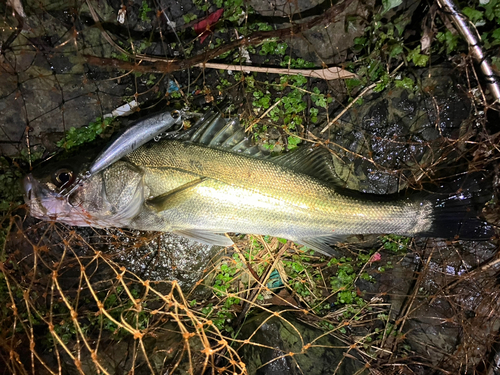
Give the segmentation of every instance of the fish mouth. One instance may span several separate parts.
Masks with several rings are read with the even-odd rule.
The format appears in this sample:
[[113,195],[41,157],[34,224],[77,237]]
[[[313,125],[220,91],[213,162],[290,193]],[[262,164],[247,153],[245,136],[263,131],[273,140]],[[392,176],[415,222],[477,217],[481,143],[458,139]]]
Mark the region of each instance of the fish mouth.
[[31,206],[33,202],[39,200],[44,201],[51,198],[56,199],[61,199],[61,195],[55,192],[50,191],[49,189],[43,186],[34,178],[32,174],[28,174],[22,181],[22,185],[24,190],[24,197],[25,203]]
[[29,208],[31,216],[44,220],[55,220],[60,221],[69,214],[72,208],[64,197],[60,194],[49,189],[41,184],[34,178],[32,174],[28,174],[23,180],[22,183],[24,191],[24,198],[25,202]]
[[26,204],[27,202],[28,205],[32,198],[32,193],[34,185],[34,181],[33,176],[29,173],[22,181],[22,185],[24,192],[24,197]]
[[24,192],[24,200],[30,211],[30,215],[36,218],[47,221],[55,221],[64,223],[70,225],[83,226],[87,226],[91,225],[91,219],[86,211],[78,206],[74,206],[69,202],[67,197],[51,189],[38,181],[32,174],[28,174],[22,181]]
[[31,215],[37,218],[44,219],[50,218],[49,210],[46,208],[50,206],[50,196],[51,194],[53,199],[57,199],[57,194],[54,193],[50,194],[51,193],[47,188],[43,188],[33,176],[32,174],[28,174],[22,181],[24,192],[24,198],[25,202],[29,208]]

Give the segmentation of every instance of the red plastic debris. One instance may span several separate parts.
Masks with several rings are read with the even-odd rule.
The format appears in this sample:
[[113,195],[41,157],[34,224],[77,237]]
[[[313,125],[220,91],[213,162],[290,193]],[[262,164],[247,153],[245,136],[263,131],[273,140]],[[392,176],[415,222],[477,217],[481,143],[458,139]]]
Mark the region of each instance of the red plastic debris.
[[215,24],[220,18],[224,12],[223,8],[218,10],[208,15],[208,16],[201,20],[193,26],[194,30],[200,37],[200,43],[203,43],[208,36],[211,32],[211,26]]
[[375,253],[371,256],[371,257],[369,261],[370,264],[374,262],[380,261],[381,259],[381,254],[377,252]]

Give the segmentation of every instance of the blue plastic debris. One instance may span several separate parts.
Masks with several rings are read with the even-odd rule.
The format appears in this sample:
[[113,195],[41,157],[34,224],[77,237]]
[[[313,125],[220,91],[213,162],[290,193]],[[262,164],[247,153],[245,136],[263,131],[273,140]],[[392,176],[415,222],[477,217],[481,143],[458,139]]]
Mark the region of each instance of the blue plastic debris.
[[168,88],[167,89],[168,93],[170,93],[174,92],[179,91],[179,86],[174,82],[176,81],[170,80],[168,84]]
[[279,273],[275,268],[271,273],[269,277],[268,281],[266,285],[269,289],[274,289],[283,287],[284,285]]

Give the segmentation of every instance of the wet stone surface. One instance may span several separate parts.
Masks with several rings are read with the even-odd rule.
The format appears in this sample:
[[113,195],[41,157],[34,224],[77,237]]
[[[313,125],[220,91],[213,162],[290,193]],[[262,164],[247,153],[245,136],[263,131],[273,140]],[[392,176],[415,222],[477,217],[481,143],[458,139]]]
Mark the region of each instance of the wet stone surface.
[[[242,326],[240,336],[244,339],[252,336],[252,341],[258,345],[245,345],[242,349],[240,354],[247,360],[247,368],[250,375],[297,375],[301,374],[316,375],[321,375],[329,373],[334,373],[339,375],[364,374],[362,370],[364,366],[360,361],[343,355],[347,348],[342,341],[330,335],[322,335],[322,331],[300,321],[296,313],[280,312],[279,317],[273,316],[267,312],[262,312],[251,318]],[[311,342],[313,347],[303,347]],[[289,353],[295,353],[292,358]]]
[[[27,16],[23,31],[0,56],[2,69],[0,69],[0,109],[2,113],[0,124],[0,153],[7,155],[17,154],[26,147],[26,139],[28,134],[33,153],[43,148],[42,138],[48,134],[61,133],[73,127],[79,128],[100,117],[107,114],[124,103],[124,99],[134,94],[135,89],[131,78],[115,79],[116,75],[87,65],[81,55],[103,56],[112,54],[113,48],[105,40],[99,28],[86,26],[93,23],[89,10],[85,5],[77,15],[71,5],[64,1],[22,1]],[[91,2],[103,21],[116,21],[116,11],[105,1]],[[12,30],[0,27],[0,40],[7,40]],[[75,15],[79,20],[76,24],[78,39],[73,38]],[[6,19],[6,24],[17,25],[15,19]],[[6,12],[7,17],[11,17],[10,12]]]
[[[412,355],[430,363],[434,366],[450,369],[458,372],[462,368],[476,364],[494,339],[500,327],[500,315],[492,313],[491,296],[498,296],[499,289],[491,275],[498,272],[498,266],[491,267],[490,272],[473,274],[464,279],[464,274],[480,267],[492,259],[497,250],[497,246],[490,242],[459,241],[453,244],[437,240],[430,240],[418,243],[417,250],[404,257],[392,256],[394,268],[378,276],[377,289],[373,295],[384,296],[391,306],[391,319],[395,322],[404,322],[405,342],[412,349]],[[455,358],[463,358],[465,354],[468,358],[468,363],[458,363]]]
[[448,67],[442,66],[420,72],[422,79],[422,92],[415,92],[401,88],[395,88],[379,93],[372,93],[365,97],[362,104],[356,104],[342,114],[340,109],[337,113],[342,115],[336,124],[329,128],[330,148],[334,154],[333,160],[336,172],[341,179],[346,182],[348,188],[365,192],[383,194],[395,193],[406,186],[406,179],[420,174],[440,157],[443,151],[442,146],[443,139],[457,139],[470,128],[470,116],[471,102],[457,81],[456,74]]
[[[344,14],[338,17],[338,22],[317,26],[303,32],[301,37],[287,38],[286,41],[295,55],[299,56],[307,61],[313,62],[318,66],[344,63],[355,38],[363,35],[365,26],[363,16],[369,15],[366,10],[374,6],[375,2],[371,1],[355,1],[349,6]],[[291,18],[296,22],[307,22],[308,17],[321,15],[324,10],[325,1],[313,0],[287,1],[283,0],[270,2],[261,0],[250,0],[249,3],[259,15],[276,19],[282,18],[283,27],[289,24]]]
[[[147,241],[139,248],[133,245],[135,238],[140,237],[140,233],[130,233],[130,236],[123,237],[109,246],[106,251],[112,254],[116,254],[116,261],[123,265],[129,270],[145,280],[158,281],[164,280],[177,281],[181,289],[186,293],[192,292],[191,297],[201,299],[210,297],[213,291],[209,288],[203,288],[203,285],[210,285],[211,278],[208,272],[212,269],[222,248],[219,246],[205,245],[171,233],[158,233],[153,240]],[[116,235],[120,236],[120,230],[111,230]]]

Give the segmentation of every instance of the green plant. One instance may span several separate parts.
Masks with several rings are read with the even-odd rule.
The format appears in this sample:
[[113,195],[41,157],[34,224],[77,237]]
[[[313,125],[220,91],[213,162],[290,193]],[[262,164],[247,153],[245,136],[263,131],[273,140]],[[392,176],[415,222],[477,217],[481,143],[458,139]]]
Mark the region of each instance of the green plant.
[[280,64],[282,67],[299,68],[314,68],[315,66],[314,62],[306,61],[301,58],[294,59],[289,56],[285,56]]
[[337,304],[355,304],[362,308],[367,304],[362,298],[358,296],[355,285],[355,281],[358,277],[357,266],[355,269],[356,261],[351,258],[342,257],[338,261],[335,257],[328,263],[337,266],[337,271],[335,275],[330,278],[330,284],[333,290],[337,292]]
[[[482,43],[485,49],[491,51],[492,57],[492,61],[496,68],[500,69],[498,54],[498,47],[500,44],[500,0],[488,0],[490,1],[471,2],[467,2],[462,9],[462,13],[468,17],[470,21],[475,27],[480,34]],[[458,42],[453,39],[454,35],[450,36],[448,31],[445,32],[444,41],[448,50],[453,51],[457,46]],[[465,43],[462,43],[462,45],[466,48]],[[437,37],[439,41],[439,33]]]
[[336,306],[349,305],[344,313],[346,317],[355,315],[368,304],[359,296],[355,283],[358,278],[371,282],[375,280],[365,271],[361,271],[370,260],[371,254],[360,254],[356,259],[343,257],[339,259],[335,258],[331,258],[328,262],[321,263],[319,266],[312,263],[311,253],[307,252],[299,255],[292,255],[291,259],[287,258],[283,260],[288,281],[288,285],[302,300],[310,305],[315,313],[321,316],[322,315],[329,312],[331,308],[330,303],[324,300],[324,295],[336,296]]
[[62,147],[68,150],[76,146],[95,140],[98,135],[103,133],[104,130],[113,122],[114,118],[108,117],[103,119],[100,117],[94,121],[89,123],[88,125],[81,128],[75,128],[73,127],[68,130],[65,135],[64,138],[57,142],[57,147]]
[[147,14],[147,13],[152,11],[147,2],[148,1],[143,0],[141,4],[141,6],[139,10],[139,18],[143,21],[147,21],[149,18]]
[[[185,23],[188,23],[197,19],[198,17],[197,15],[190,13],[183,15],[183,19]],[[174,47],[171,48],[175,48],[175,45]]]
[[262,44],[259,53],[261,55],[269,55],[267,54],[276,55],[281,55],[281,56],[285,55],[286,51],[288,47],[287,43],[280,43],[276,41],[267,41]]
[[9,162],[2,155],[0,158],[0,211],[6,212],[22,203],[22,192],[20,188],[20,180],[22,176],[21,171]]
[[217,8],[224,8],[224,19],[225,19],[231,22],[240,22],[241,17],[245,15],[245,12],[249,12],[249,8],[245,5],[243,0],[215,0],[215,4]]
[[[346,68],[356,72],[358,78],[344,81],[349,94],[357,87],[375,83],[374,92],[380,92],[395,82],[397,87],[414,89],[414,82],[403,74],[397,78],[389,73],[395,66],[401,63],[411,63],[418,67],[424,67],[428,65],[429,57],[428,53],[422,53],[420,44],[416,46],[405,40],[404,33],[411,20],[403,14],[388,18],[385,14],[388,10],[401,5],[401,0],[383,0],[383,10],[379,13],[374,15],[372,22],[365,29],[365,35],[355,38],[353,50],[357,55],[357,62],[348,64]],[[439,34],[438,39],[443,37]]]
[[215,279],[214,288],[216,295],[221,297],[226,295],[234,279],[234,276],[240,271],[235,267],[231,267],[226,264],[222,264],[220,267],[220,271],[216,274]]
[[411,242],[411,238],[392,234],[384,236],[380,238],[383,244],[384,248],[398,254],[406,254],[406,253]]

